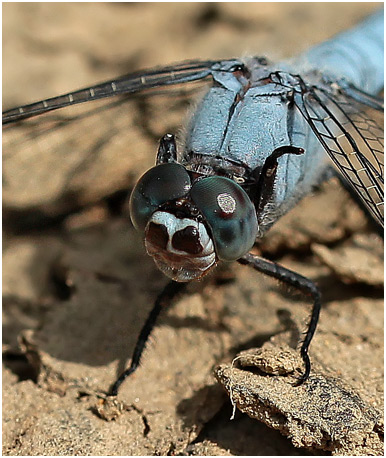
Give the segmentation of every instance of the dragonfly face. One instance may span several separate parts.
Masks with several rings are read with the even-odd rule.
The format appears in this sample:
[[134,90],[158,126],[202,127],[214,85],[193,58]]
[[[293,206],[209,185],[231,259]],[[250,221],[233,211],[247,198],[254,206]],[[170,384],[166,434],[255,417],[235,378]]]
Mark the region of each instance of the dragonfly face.
[[257,220],[254,206],[246,192],[236,183],[229,178],[218,176],[194,178],[182,165],[175,163],[164,163],[156,166],[145,173],[138,182],[130,198],[130,213],[133,224],[137,230],[145,232],[145,244],[148,254],[152,256],[160,270],[166,275],[176,281],[184,282],[200,278],[209,272],[216,264],[218,260],[233,261],[240,258],[253,246],[257,232]]

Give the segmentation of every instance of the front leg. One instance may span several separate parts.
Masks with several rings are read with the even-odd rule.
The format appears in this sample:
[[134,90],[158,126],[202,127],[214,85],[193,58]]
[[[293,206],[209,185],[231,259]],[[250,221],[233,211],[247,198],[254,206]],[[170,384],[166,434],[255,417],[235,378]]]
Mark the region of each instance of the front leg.
[[300,155],[305,153],[304,148],[295,147],[290,145],[286,145],[275,149],[266,159],[264,165],[260,168],[255,169],[252,173],[256,175],[257,183],[254,196],[252,196],[253,201],[257,202],[256,209],[257,216],[264,214],[264,210],[268,202],[270,202],[272,198],[274,190],[278,163],[278,159],[285,154]]
[[174,281],[170,281],[165,287],[156,300],[152,310],[149,314],[147,319],[142,328],[137,340],[133,353],[130,367],[125,370],[112,385],[108,393],[108,396],[116,397],[119,389],[124,380],[132,374],[133,374],[140,364],[141,357],[146,346],[149,337],[156,323],[156,321],[161,311],[170,304],[175,297],[185,288],[186,283],[178,283]]
[[248,253],[238,260],[239,264],[249,265],[258,271],[290,285],[303,293],[312,297],[313,301],[313,305],[311,317],[305,337],[302,343],[300,352],[305,366],[305,370],[295,385],[300,385],[306,381],[310,375],[311,367],[308,350],[316,329],[319,317],[321,306],[321,294],[317,286],[309,279],[278,264],[264,259],[250,253]]

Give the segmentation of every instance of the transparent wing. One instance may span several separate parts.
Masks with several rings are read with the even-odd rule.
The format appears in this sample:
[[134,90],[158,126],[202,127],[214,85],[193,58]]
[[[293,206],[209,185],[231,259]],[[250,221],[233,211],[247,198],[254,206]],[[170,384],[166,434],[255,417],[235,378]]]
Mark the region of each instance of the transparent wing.
[[352,187],[371,215],[379,224],[383,226],[384,201],[383,190],[384,183],[383,134],[382,104],[378,99],[352,87],[348,91],[336,89],[332,84],[330,88],[315,87],[305,89],[301,94],[301,102],[297,101],[296,105],[305,117],[313,131],[348,184]]
[[90,205],[115,192],[130,187],[144,169],[153,166],[158,140],[167,132],[177,132],[182,126],[192,93],[208,82],[215,71],[233,72],[241,66],[239,61],[232,59],[221,61],[192,61],[165,67],[136,72],[95,86],[5,111],[3,117],[3,203],[8,217],[12,215],[19,219],[19,213],[29,211],[34,219],[56,217],[81,206]]
[[216,61],[190,61],[165,67],[161,67],[133,73],[90,87],[20,107],[10,109],[4,112],[2,120],[3,124],[14,122],[64,107],[123,94],[138,93],[149,89],[200,80],[208,77],[211,73],[212,66],[221,63]]
[[26,211],[33,219],[32,224],[65,214],[69,211],[96,203],[120,190],[130,188],[144,170],[154,165],[158,141],[167,132],[178,133],[184,122],[193,96],[197,96],[209,82],[200,81],[176,87],[153,89],[149,92],[119,96],[63,108],[16,122],[11,122],[3,126],[3,205],[8,221],[12,217],[19,221],[26,220]]

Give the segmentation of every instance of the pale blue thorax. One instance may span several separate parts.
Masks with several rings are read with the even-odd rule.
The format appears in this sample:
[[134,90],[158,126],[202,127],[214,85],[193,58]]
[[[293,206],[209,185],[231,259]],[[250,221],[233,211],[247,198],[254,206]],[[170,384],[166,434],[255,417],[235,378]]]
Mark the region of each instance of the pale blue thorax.
[[[312,48],[300,56],[290,61],[263,67],[253,58],[243,61],[252,72],[252,85],[245,93],[239,103],[233,103],[242,86],[233,74],[222,72],[213,72],[215,84],[203,98],[191,120],[185,144],[184,162],[189,162],[192,153],[219,156],[246,164],[252,169],[263,164],[267,157],[278,147],[288,145],[304,148],[306,154],[298,156],[285,155],[279,159],[278,173],[274,188],[274,195],[265,221],[260,229],[260,235],[279,217],[290,209],[322,179],[324,171],[330,162],[313,132],[298,110],[289,108],[288,90],[273,84],[255,85],[255,82],[279,70],[301,75],[306,82],[314,80],[316,70],[337,81],[341,78],[372,94],[377,94],[383,85],[383,12],[372,16],[352,30],[340,34],[328,41]],[[229,115],[233,106],[234,112]]]

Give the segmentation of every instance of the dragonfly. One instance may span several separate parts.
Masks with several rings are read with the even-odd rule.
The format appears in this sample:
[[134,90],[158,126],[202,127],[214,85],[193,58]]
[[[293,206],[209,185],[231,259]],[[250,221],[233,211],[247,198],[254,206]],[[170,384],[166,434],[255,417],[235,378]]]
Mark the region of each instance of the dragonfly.
[[[256,240],[264,236],[271,226],[332,173],[338,173],[370,217],[383,227],[383,129],[377,122],[375,113],[383,113],[383,102],[377,96],[383,87],[383,11],[379,11],[351,30],[344,32],[290,60],[274,63],[263,57],[185,62],[136,72],[97,85],[2,112],[4,129],[16,128],[29,120],[37,120],[31,127],[38,129],[40,115],[75,105],[97,101],[123,100],[155,90],[184,85],[209,79],[212,85],[196,107],[179,142],[170,132],[160,139],[155,165],[140,178],[132,192],[129,203],[130,215],[134,227],[143,234],[146,251],[170,281],[159,295],[137,339],[130,365],[111,386],[107,394],[115,399],[122,383],[139,367],[145,346],[160,314],[183,289],[188,282],[201,279],[221,263],[239,262],[291,286],[310,297],[313,303],[311,316],[300,350],[305,369],[293,385],[306,383],[311,371],[309,348],[317,326],[322,303],[321,292],[313,281],[276,263],[253,254],[251,250]],[[71,122],[65,118],[60,123]],[[11,154],[5,147],[4,154]]]

